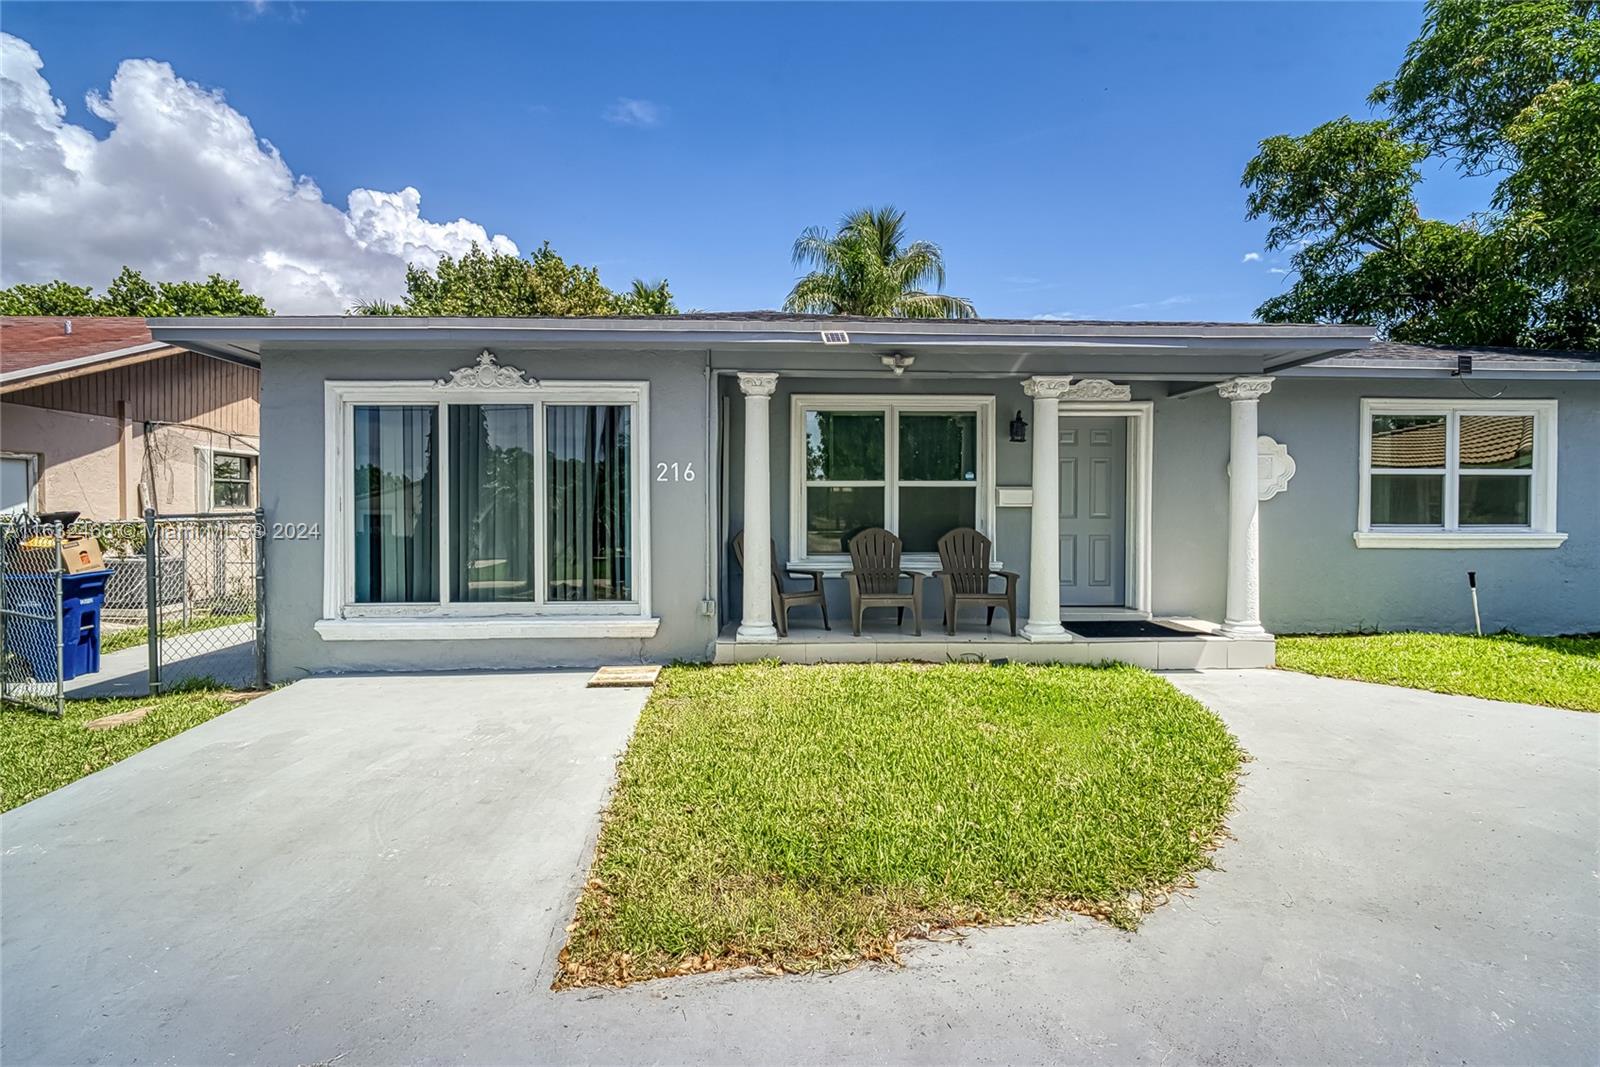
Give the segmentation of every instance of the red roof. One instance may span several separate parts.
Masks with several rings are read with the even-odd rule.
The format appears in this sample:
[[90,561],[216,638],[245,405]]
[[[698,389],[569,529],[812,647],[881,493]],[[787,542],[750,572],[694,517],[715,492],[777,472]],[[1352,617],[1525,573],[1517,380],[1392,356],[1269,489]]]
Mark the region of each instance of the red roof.
[[7,316],[0,319],[0,374],[39,368],[66,361],[122,350],[152,343],[153,339],[145,319],[132,317],[63,317]]

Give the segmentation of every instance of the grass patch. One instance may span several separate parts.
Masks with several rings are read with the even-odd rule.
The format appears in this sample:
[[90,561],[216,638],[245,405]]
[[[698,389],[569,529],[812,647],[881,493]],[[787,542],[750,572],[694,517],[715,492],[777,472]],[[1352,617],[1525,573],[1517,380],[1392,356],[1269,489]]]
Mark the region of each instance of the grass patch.
[[[254,614],[195,616],[186,623],[180,619],[161,624],[160,631],[162,639],[253,621]],[[141,626],[115,630],[103,630],[101,637],[101,650],[103,654],[146,644],[148,637],[148,627]]]
[[1600,637],[1531,637],[1507,633],[1485,636],[1414,633],[1281,637],[1277,638],[1277,667],[1309,674],[1366,681],[1446,693],[1588,711],[1600,711]]
[[[61,719],[9,704],[0,706],[0,811],[9,810],[70,783],[240,705],[240,695],[213,685],[209,687],[186,687],[154,697],[67,701]],[[146,706],[154,709],[140,721],[102,731],[89,731],[84,724],[97,718]]]
[[1242,753],[1217,717],[1165,681],[1135,668],[945,665],[784,666],[669,667],[648,702],[619,769],[616,790],[599,836],[596,860],[561,959],[556,987],[616,982],[750,964],[791,972],[836,967],[862,959],[893,959],[897,941],[957,925],[1021,921],[1071,908],[1132,927],[1146,903],[1205,864],[1230,804]]

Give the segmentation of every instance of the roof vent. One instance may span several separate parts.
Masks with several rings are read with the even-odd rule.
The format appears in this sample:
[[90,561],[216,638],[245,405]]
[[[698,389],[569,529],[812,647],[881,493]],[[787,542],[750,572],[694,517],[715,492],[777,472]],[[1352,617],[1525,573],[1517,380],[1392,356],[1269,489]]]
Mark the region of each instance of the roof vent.
[[821,333],[822,342],[826,345],[846,345],[850,343],[849,336],[847,332],[843,330],[823,330]]

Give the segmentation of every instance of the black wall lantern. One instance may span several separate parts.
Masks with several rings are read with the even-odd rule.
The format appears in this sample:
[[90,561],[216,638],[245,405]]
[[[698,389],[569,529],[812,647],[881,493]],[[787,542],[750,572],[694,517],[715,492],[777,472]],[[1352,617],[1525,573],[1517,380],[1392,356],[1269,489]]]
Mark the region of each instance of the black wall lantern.
[[1023,417],[1022,412],[1019,408],[1015,417],[1010,423],[1010,441],[1017,443],[1027,442],[1027,424]]

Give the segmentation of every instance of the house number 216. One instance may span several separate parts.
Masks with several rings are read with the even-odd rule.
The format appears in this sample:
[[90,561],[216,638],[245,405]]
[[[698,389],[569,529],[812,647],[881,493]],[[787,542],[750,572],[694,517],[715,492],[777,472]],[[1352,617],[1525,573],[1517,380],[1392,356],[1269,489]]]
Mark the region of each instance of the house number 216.
[[691,461],[683,464],[673,462],[669,464],[664,462],[657,462],[656,482],[694,482],[697,476]]

